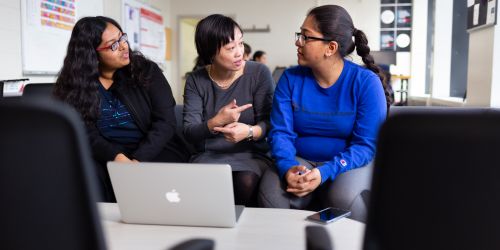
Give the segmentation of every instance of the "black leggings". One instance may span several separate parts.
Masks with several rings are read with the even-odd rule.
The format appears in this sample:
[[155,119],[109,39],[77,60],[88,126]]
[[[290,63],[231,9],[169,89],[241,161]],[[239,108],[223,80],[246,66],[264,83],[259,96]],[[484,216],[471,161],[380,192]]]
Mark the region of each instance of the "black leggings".
[[249,171],[232,171],[233,182],[233,186],[235,202],[236,205],[243,205],[247,207],[257,207],[257,200],[258,188],[260,180],[259,176],[253,172]]

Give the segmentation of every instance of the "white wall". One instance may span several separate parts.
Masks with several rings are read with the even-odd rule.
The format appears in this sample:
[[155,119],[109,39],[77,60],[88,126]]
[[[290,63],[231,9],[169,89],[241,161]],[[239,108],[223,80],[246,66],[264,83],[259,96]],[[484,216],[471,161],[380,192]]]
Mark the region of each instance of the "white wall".
[[436,15],[435,18],[434,46],[433,63],[433,71],[432,96],[439,98],[449,98],[451,63],[451,48],[453,4],[453,0],[440,0],[436,1],[435,10]]
[[197,1],[199,0],[177,0],[172,1],[171,22],[174,36],[172,50],[173,48],[174,63],[173,68],[177,85],[179,86],[179,91],[175,94],[178,100],[182,100],[182,95],[184,83],[181,78],[182,76],[178,67],[180,58],[179,41],[179,27],[178,20],[180,16],[189,17],[187,16],[203,17],[211,14],[218,13],[231,16],[240,24],[242,28],[248,28],[254,25],[258,28],[263,28],[270,24],[271,33],[244,33],[244,40],[251,46],[253,51],[260,50],[266,51],[268,58],[268,65],[271,69],[278,65],[288,66],[296,63],[295,55],[294,36],[294,32],[298,31],[308,9],[314,6],[314,1],[310,0],[277,0],[273,1],[263,0],[243,1],[245,0],[236,0],[229,2],[225,0]]
[[500,108],[500,27],[498,24],[494,27],[492,27],[494,30],[494,37],[493,41],[494,45],[492,69],[492,74],[491,97],[491,101],[490,106],[493,107]]
[[[0,32],[1,36],[0,47],[0,55],[2,55],[0,62],[0,79],[6,79],[29,78],[31,83],[48,82],[55,82],[56,76],[38,76],[24,75],[22,71],[21,34],[21,1],[19,0],[11,1],[13,0],[0,0]],[[103,10],[102,6],[95,5],[96,13],[101,14]],[[77,15],[80,15],[84,16],[92,13],[81,13]],[[91,0],[95,2],[101,2],[97,0]]]
[[[151,6],[156,9],[161,11],[165,27],[171,27],[170,22],[171,0],[160,0],[162,1],[154,0],[137,0]],[[112,18],[116,20],[122,25],[122,14],[123,0],[104,0],[104,15]],[[173,77],[172,65],[172,61],[167,61],[165,65],[161,66],[167,79],[171,86],[173,93],[175,93],[179,91]]]
[[[171,85],[176,101],[181,102],[184,83],[178,71],[180,51],[178,44],[178,16],[204,16],[215,13],[219,13],[235,17],[236,21],[244,28],[255,26],[259,29],[270,25],[271,33],[245,33],[245,40],[252,46],[253,50],[263,50],[268,53],[269,61],[268,65],[272,69],[278,65],[288,66],[296,63],[296,58],[293,33],[298,30],[308,10],[314,6],[326,4],[338,4],[344,7],[352,16],[355,26],[367,33],[371,50],[378,50],[380,26],[379,16],[380,0],[255,0],[251,1],[241,0],[213,0],[209,1],[189,0],[140,0],[162,11],[166,27],[172,27],[172,60],[164,66],[165,74]],[[472,35],[469,52],[468,105],[493,105],[500,106],[500,75],[495,72],[500,72],[499,46],[493,47],[493,39],[500,42],[500,32],[486,29],[478,32],[476,38]],[[22,78],[21,46],[20,1],[0,0],[0,32],[2,36],[0,43],[0,52],[2,56],[0,63],[0,79]],[[449,79],[451,60],[451,42],[452,0],[438,0],[436,4],[436,33],[435,41],[433,98],[446,98],[449,94]],[[425,84],[427,17],[427,1],[413,1],[413,17],[412,53],[404,55],[405,60],[411,60],[410,95],[423,96]],[[104,15],[109,16],[121,22],[122,0],[103,0]],[[55,77],[29,77],[32,82],[55,82]],[[484,45],[492,42],[489,50]]]
[[0,0],[0,30],[1,38],[0,55],[2,55],[2,59],[0,59],[0,79],[12,79],[23,78],[22,72],[21,43],[21,21],[20,14],[21,12],[20,1],[4,0]]
[[427,29],[428,21],[427,23],[428,9],[428,1],[413,1],[413,20],[411,54],[411,77],[409,87],[409,95],[423,95],[425,92],[426,71],[427,63],[426,65],[427,37]]
[[[343,6],[350,14],[356,27],[367,34],[369,41],[369,46],[374,50],[379,50],[379,41],[380,25],[379,16],[380,0],[359,0],[355,1],[349,0],[328,1],[308,0],[255,0],[251,1],[241,0],[234,0],[230,2],[223,0],[200,1],[196,0],[173,0],[171,4],[171,23],[174,34],[178,34],[178,16],[205,16],[216,13],[232,16],[244,28],[250,28],[254,25],[258,28],[264,28],[270,24],[271,33],[244,33],[244,39],[251,46],[253,51],[260,50],[266,51],[268,58],[268,65],[271,70],[276,66],[288,66],[296,64],[296,48],[294,44],[294,33],[298,31],[309,9],[318,5],[329,4],[335,4]],[[184,83],[181,79],[182,75],[177,67],[180,56],[178,41],[178,37],[174,35],[173,51],[174,61],[173,67],[175,78],[180,90],[176,95],[177,100],[181,100]]]
[[490,106],[490,98],[492,78],[491,66],[493,63],[493,50],[494,28],[485,28],[470,33],[469,40],[468,76],[467,85],[467,96],[466,105],[471,106]]
[[469,49],[469,58],[467,86],[467,97],[466,106],[483,106],[500,107],[500,25],[488,27],[470,32]]
[[[55,82],[56,76],[25,76],[22,72],[21,43],[21,8],[19,0],[0,0],[0,32],[1,36],[0,45],[0,55],[2,55],[0,62],[0,79],[6,79],[29,78],[31,83],[50,82]],[[104,15],[112,18],[121,23],[122,0],[103,0],[104,6],[96,6],[96,13],[85,13],[85,15],[101,15],[104,11]],[[143,2],[152,6],[162,11],[164,19],[165,26],[170,26],[170,0],[154,1],[156,0],[144,0]],[[164,68],[167,78],[171,84],[174,92],[178,92],[177,85],[172,84],[172,71],[171,62],[167,62]],[[81,0],[85,2],[90,0]]]

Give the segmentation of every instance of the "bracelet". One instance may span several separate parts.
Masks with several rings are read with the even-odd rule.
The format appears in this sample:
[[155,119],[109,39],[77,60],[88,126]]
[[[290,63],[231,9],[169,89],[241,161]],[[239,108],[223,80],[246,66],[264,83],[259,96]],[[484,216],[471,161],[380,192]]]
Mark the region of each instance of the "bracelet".
[[253,127],[251,125],[247,125],[249,126],[249,131],[247,137],[245,138],[249,141],[253,140]]

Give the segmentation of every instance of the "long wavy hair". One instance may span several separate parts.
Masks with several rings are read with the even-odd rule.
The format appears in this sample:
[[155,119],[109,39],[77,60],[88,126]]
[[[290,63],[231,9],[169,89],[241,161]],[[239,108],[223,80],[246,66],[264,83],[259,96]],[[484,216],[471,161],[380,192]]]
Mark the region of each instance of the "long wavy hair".
[[[100,59],[96,50],[102,39],[102,35],[108,24],[112,24],[122,31],[122,29],[116,21],[110,18],[101,16],[95,17],[85,17],[79,20],[75,25],[72,32],[63,66],[59,73],[54,89],[53,94],[56,98],[65,102],[71,105],[81,114],[82,118],[87,125],[95,124],[100,112],[100,99],[98,90],[100,73],[99,69]],[[147,59],[139,52],[133,52],[129,46],[130,63],[126,66],[117,70],[114,75],[114,79],[118,72],[133,80],[126,83],[136,86],[148,86],[150,82],[154,63]]]
[[[357,53],[361,58],[366,67],[367,68],[379,76],[385,93],[387,107],[389,107],[393,102],[388,84],[388,80],[385,76],[380,67],[376,65],[373,58],[370,54],[370,49],[368,45],[368,40],[364,32],[355,28],[352,19],[346,10],[340,6],[336,5],[325,5],[314,8],[308,12],[308,16],[314,17],[318,28],[325,38],[333,40],[340,44],[339,49],[340,54],[343,58],[352,53],[356,49]],[[354,43],[352,38],[352,37],[354,37]]]

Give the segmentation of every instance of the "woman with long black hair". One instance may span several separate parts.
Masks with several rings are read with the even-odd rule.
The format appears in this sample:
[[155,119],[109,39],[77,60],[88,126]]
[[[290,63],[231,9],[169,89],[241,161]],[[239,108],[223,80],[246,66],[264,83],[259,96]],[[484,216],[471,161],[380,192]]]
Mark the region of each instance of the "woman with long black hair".
[[[277,168],[266,172],[262,180],[260,195],[261,206],[270,207],[313,209],[331,206],[352,210],[352,217],[363,220],[366,212],[360,195],[363,190],[370,188],[371,168],[370,163],[374,157],[377,134],[379,127],[385,119],[390,98],[383,83],[381,71],[374,63],[366,36],[362,31],[355,28],[351,18],[345,9],[336,5],[327,5],[314,8],[309,12],[296,36],[297,57],[299,66],[286,70],[280,79],[275,90],[271,120],[270,143]],[[358,65],[345,58],[355,50],[365,65]]]
[[55,97],[73,106],[80,114],[86,125],[91,146],[102,188],[103,199],[110,202],[115,199],[106,168],[106,162],[111,161],[131,162],[140,161],[185,162],[190,157],[176,134],[176,122],[174,112],[175,102],[169,84],[158,66],[140,53],[130,50],[126,35],[115,20],[105,17],[83,17],[75,25],[69,42],[66,56],[54,89]]

